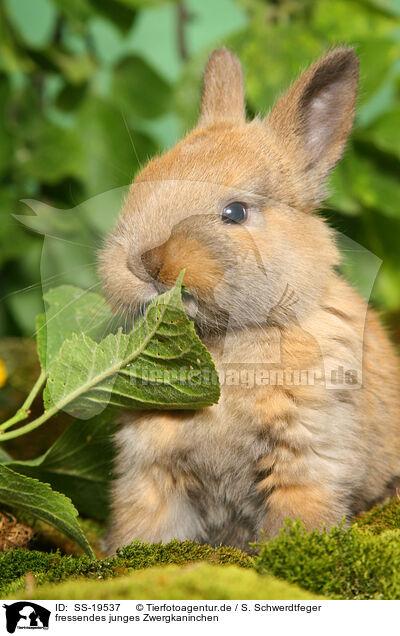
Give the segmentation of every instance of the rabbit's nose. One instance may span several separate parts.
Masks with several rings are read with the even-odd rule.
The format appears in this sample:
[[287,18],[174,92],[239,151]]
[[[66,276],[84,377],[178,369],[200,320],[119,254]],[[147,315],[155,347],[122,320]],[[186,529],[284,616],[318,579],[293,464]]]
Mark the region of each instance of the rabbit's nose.
[[149,250],[142,254],[141,259],[143,265],[147,273],[153,280],[158,281],[163,266],[164,252],[163,246],[160,246]]
[[144,252],[141,257],[141,262],[147,275],[156,283],[156,287],[164,289],[174,285],[181,270],[185,268],[185,285],[188,289],[208,291],[214,289],[215,285],[221,278],[222,270],[220,261],[204,243],[193,237],[189,237],[185,234],[175,233],[166,242],[159,246]]

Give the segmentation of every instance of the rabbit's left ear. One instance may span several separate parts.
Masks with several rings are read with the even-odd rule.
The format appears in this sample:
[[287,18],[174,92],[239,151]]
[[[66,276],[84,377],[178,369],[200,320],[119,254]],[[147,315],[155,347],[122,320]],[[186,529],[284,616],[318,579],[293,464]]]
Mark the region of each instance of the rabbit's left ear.
[[340,158],[353,121],[358,81],[358,60],[353,49],[343,47],[332,51],[313,65],[297,79],[286,94],[281,97],[265,122],[267,127],[284,150],[291,155],[299,170],[314,172],[316,177],[324,178]]
[[239,60],[235,54],[225,48],[220,48],[212,53],[208,61],[205,72],[200,116],[198,126],[206,126],[221,122],[240,124],[245,122],[245,105],[243,79],[242,69]]

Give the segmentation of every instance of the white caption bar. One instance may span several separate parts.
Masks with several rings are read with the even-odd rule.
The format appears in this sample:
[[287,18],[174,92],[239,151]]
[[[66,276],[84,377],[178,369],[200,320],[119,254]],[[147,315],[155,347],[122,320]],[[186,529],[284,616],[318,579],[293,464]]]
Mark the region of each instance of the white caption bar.
[[31,630],[48,634],[71,634],[72,629],[74,636],[93,634],[97,636],[113,634],[154,634],[164,630],[168,633],[180,634],[195,633],[220,634],[222,629],[246,630],[259,629],[292,629],[293,633],[322,636],[350,633],[353,627],[365,636],[378,634],[386,627],[396,625],[400,606],[398,601],[216,601],[181,601],[177,600],[165,601],[134,600],[116,601],[69,601],[7,601],[0,610],[0,633],[29,636]]

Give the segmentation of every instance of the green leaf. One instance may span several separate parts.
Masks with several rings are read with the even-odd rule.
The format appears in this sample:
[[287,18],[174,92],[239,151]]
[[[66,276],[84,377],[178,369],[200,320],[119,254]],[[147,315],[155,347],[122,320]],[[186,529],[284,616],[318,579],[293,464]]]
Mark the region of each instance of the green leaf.
[[338,194],[331,197],[330,204],[336,206],[344,212],[350,214],[356,214],[361,212],[363,208],[372,208],[385,215],[398,219],[400,215],[400,181],[394,169],[395,163],[388,164],[388,158],[379,153],[373,154],[375,149],[358,144],[347,151],[334,176],[333,182],[337,187]]
[[[32,246],[32,239],[15,220],[12,215],[16,210],[18,205],[16,201],[15,194],[10,187],[0,187],[0,268],[6,262],[14,259],[18,259]],[[5,280],[2,284],[2,296],[6,294],[7,287]],[[10,279],[9,284],[13,281]],[[14,285],[13,292],[16,288]]]
[[143,8],[148,8],[154,6],[165,4],[169,3],[169,0],[116,0],[121,4],[125,5],[129,7],[138,9]]
[[114,24],[107,20],[100,17],[96,17],[91,20],[89,24],[89,31],[93,47],[96,51],[96,56],[102,64],[109,65],[115,64],[124,54],[124,40],[120,31]]
[[46,321],[46,314],[43,313],[36,316],[36,333],[37,351],[40,364],[43,371],[47,370],[46,369],[47,338]]
[[64,342],[74,335],[86,334],[95,340],[102,337],[111,317],[111,313],[105,302],[104,298],[98,294],[67,285],[62,285],[44,294],[44,300],[46,304],[46,314],[37,315],[37,343],[39,359],[43,370],[48,370],[59,353]]
[[371,126],[366,133],[368,136],[380,150],[391,153],[400,159],[400,104],[388,112]]
[[26,176],[47,183],[52,184],[57,182],[65,176],[73,176],[79,173],[81,157],[81,143],[78,137],[74,131],[69,129],[64,129],[59,126],[43,121],[40,124],[41,133],[37,135],[31,150],[27,152],[20,164],[21,172]]
[[80,164],[75,176],[80,177],[85,174],[85,182],[86,192],[89,196],[130,183],[134,173],[140,164],[157,150],[156,144],[147,136],[128,127],[120,108],[98,98],[92,97],[86,99],[78,113],[76,129],[81,141]]
[[386,307],[387,310],[398,313],[400,310],[400,279],[399,266],[398,262],[394,263],[387,259],[384,263],[376,284],[373,295],[373,300]]
[[10,462],[8,461],[12,461],[11,457],[8,454],[4,449],[0,447],[0,464]]
[[13,25],[23,40],[29,45],[37,47],[44,47],[50,40],[55,28],[57,15],[54,6],[50,0],[4,0],[8,15]]
[[56,101],[56,105],[59,109],[67,111],[72,112],[79,107],[87,92],[88,84],[86,83],[82,83],[80,84],[66,84],[60,91],[57,96]]
[[359,215],[361,212],[361,205],[352,192],[351,177],[351,170],[349,170],[347,161],[342,160],[335,168],[330,178],[329,185],[329,189],[330,195],[327,202],[328,206],[334,209],[340,210],[341,213],[348,215]]
[[400,0],[368,0],[370,4],[380,11],[385,14],[393,15],[395,17],[400,18]]
[[317,3],[314,3],[313,25],[317,32],[322,35],[331,43],[337,45],[338,42],[345,42],[348,44],[354,44],[363,39],[372,39],[372,36],[386,35],[393,28],[394,22],[392,18],[375,9],[369,0],[360,2],[356,0],[321,0]]
[[127,33],[130,29],[135,15],[134,6],[135,5],[129,6],[129,3],[120,2],[119,0],[96,0],[96,9],[97,13],[102,15],[118,27],[122,33]]
[[225,38],[238,31],[246,27],[248,19],[245,9],[241,7],[239,3],[234,0],[220,0],[216,3],[215,0],[202,0],[202,3],[197,0],[186,0],[184,5],[190,17],[186,24],[187,37],[189,44],[189,52],[198,52],[203,50],[207,47],[213,46]]
[[233,39],[234,48],[241,59],[247,79],[246,84],[246,92],[248,100],[255,111],[264,113],[271,107],[275,100],[289,84],[299,74],[299,68],[305,67],[323,54],[324,48],[315,34],[311,32],[306,32],[303,24],[299,22],[285,22],[269,25],[268,29],[262,27],[262,23],[253,25],[251,29]]
[[70,498],[81,514],[98,519],[106,519],[108,512],[108,504],[109,484],[114,454],[112,436],[116,429],[109,410],[94,420],[74,421],[45,454],[33,460],[20,461],[12,460],[0,447],[0,460],[17,472],[50,484],[52,488],[62,492]]
[[[192,55],[221,45],[232,34],[245,27],[247,20],[246,7],[241,7],[237,0],[201,0],[185,0],[184,7],[188,18],[182,20],[183,39],[178,43],[177,30],[179,20],[177,3],[165,2],[157,2],[161,6],[151,7],[148,0],[123,0],[133,6],[142,6],[143,9],[139,11],[130,35],[129,50],[137,54],[144,59],[163,77],[173,82],[178,79],[184,66],[187,62],[184,58],[185,50],[190,59]],[[253,37],[254,33],[250,33],[249,38]],[[184,50],[180,50],[182,45]]]
[[[164,2],[158,7],[146,7],[139,11],[131,32],[129,40],[129,50],[144,59],[163,77],[170,81],[174,81],[178,78],[182,68],[182,59],[179,53],[176,30],[177,24],[177,7],[170,3]],[[144,4],[147,0],[138,0]]]
[[210,354],[195,333],[194,327],[185,314],[181,298],[182,273],[175,287],[155,299],[149,307],[144,317],[137,322],[130,334],[124,334],[121,329],[115,334],[110,334],[98,344],[84,333],[64,342],[57,359],[50,365],[48,381],[44,393],[45,409],[65,410],[74,415],[86,419],[100,412],[109,404],[116,407],[144,409],[162,408],[185,409],[207,407],[219,400],[219,387],[217,375]]
[[162,115],[167,109],[171,95],[170,86],[147,63],[137,56],[132,56],[121,61],[115,69],[113,76],[112,93],[117,104],[127,113],[131,116],[135,115],[146,118],[156,117]]
[[66,3],[65,0],[52,0],[53,4],[55,4],[60,12],[66,16],[71,21],[69,22],[73,24],[74,21],[83,21],[87,19],[95,13],[95,9],[91,5],[91,0],[69,0]]
[[[5,173],[10,166],[10,156],[12,156],[13,146],[11,137],[7,129],[4,114],[0,118],[0,178]],[[4,104],[7,103],[9,95],[9,84],[5,76],[0,75],[0,104]]]
[[365,128],[392,109],[397,104],[397,86],[399,70],[398,60],[400,53],[400,44],[388,38],[369,37],[364,41],[357,41],[356,49],[361,61],[360,86],[356,119],[356,123],[360,128]]
[[67,81],[78,85],[91,79],[96,70],[95,63],[91,56],[86,53],[78,55],[69,54],[63,51],[58,47],[52,47],[46,51],[46,57],[49,63],[54,65],[56,69],[60,71]]
[[30,477],[19,474],[4,465],[0,465],[0,501],[6,505],[24,510],[36,518],[43,520],[66,534],[80,545],[89,556],[94,557],[93,552],[84,535],[77,521],[78,513],[71,502],[65,495],[52,490],[50,486]]

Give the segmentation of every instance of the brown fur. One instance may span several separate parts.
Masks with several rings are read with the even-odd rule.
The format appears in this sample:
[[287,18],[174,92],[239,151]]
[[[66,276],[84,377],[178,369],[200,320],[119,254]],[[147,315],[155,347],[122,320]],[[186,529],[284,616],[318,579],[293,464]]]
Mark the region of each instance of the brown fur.
[[[374,313],[334,270],[340,260],[333,231],[313,212],[325,195],[325,179],[341,155],[353,119],[358,73],[357,60],[352,49],[335,49],[302,74],[264,120],[245,121],[242,74],[237,58],[225,48],[213,53],[207,66],[199,126],[167,153],[150,161],[133,183],[118,224],[101,254],[100,270],[109,299],[116,309],[134,312],[174,282],[181,268],[187,268],[184,282],[193,299],[185,299],[186,308],[225,379],[219,405],[192,412],[126,414],[117,437],[118,453],[112,499],[113,516],[108,539],[109,551],[138,537],[144,540],[194,539],[214,544],[225,543],[244,548],[262,532],[275,535],[286,517],[302,518],[308,528],[329,526],[388,495],[387,485],[400,473],[400,412],[399,367],[394,352]],[[231,201],[245,202],[249,216],[243,225],[222,224],[221,212]],[[335,384],[339,368],[345,369],[358,384]]]
[[166,243],[161,246],[148,251],[141,257],[146,269],[153,279],[167,286],[173,286],[181,270],[182,258],[187,264],[185,271],[185,284],[203,292],[208,292],[213,290],[221,277],[222,273],[212,254],[198,239],[183,235],[171,237]]

